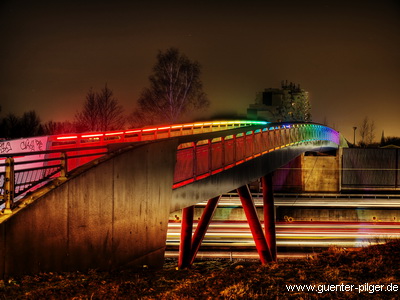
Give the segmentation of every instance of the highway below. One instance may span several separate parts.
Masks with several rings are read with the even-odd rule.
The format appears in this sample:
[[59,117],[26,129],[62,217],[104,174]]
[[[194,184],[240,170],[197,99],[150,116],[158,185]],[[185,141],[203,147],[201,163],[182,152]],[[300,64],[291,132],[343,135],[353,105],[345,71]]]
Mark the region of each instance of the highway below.
[[[331,246],[350,248],[359,248],[400,238],[400,223],[396,218],[395,222],[347,222],[337,221],[282,221],[276,223],[276,230],[278,254],[278,258],[287,257],[299,257],[306,256],[313,252],[318,252]],[[212,221],[203,242],[198,255],[199,258],[258,258],[249,226],[245,220],[222,220],[218,218]],[[400,200],[398,196],[392,197],[379,196],[379,198],[359,196],[353,197],[319,197],[314,199],[305,197],[280,197],[275,199],[275,206],[324,207],[328,209],[339,207],[376,208],[399,210],[400,206]],[[170,220],[167,236],[167,248],[166,257],[176,257],[178,253],[180,230],[180,219],[174,221]],[[219,209],[240,207],[240,200],[234,195],[220,199]],[[254,197],[255,207],[259,207],[263,204],[259,197]],[[195,207],[204,207],[203,202]],[[195,220],[193,232],[197,223]]]
[[[306,256],[309,252],[318,252],[327,247],[334,246],[349,248],[354,248],[363,247],[379,243],[383,243],[389,240],[400,238],[400,223],[370,223],[310,222],[290,222],[285,223],[276,223],[276,230],[278,253],[278,257]],[[257,254],[250,230],[248,224],[244,221],[229,221],[227,222],[212,222],[204,239],[199,252],[200,256],[207,257],[256,258]],[[170,222],[167,237],[167,257],[175,257],[178,253],[180,230],[180,222]]]

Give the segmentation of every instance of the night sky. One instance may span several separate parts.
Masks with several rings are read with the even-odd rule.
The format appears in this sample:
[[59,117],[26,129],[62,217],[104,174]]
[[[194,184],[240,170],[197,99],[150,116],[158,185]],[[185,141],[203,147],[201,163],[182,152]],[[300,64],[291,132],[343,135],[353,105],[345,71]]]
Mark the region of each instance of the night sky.
[[148,86],[148,79],[158,51],[174,47],[202,65],[202,81],[211,102],[210,110],[201,116],[204,120],[215,114],[245,114],[247,106],[254,101],[256,93],[270,87],[279,87],[282,79],[298,83],[310,93],[313,121],[328,122],[352,141],[353,126],[360,126],[365,115],[376,122],[376,140],[380,139],[383,129],[386,136],[400,136],[400,4],[399,0],[333,1],[250,1],[136,1],[32,1],[2,0],[0,6],[0,32],[2,41],[0,51],[0,103],[3,117],[8,111],[18,114],[35,109],[43,121],[56,121],[73,120],[75,112],[81,108],[89,87],[99,91],[107,83],[128,114],[132,111],[143,87]]

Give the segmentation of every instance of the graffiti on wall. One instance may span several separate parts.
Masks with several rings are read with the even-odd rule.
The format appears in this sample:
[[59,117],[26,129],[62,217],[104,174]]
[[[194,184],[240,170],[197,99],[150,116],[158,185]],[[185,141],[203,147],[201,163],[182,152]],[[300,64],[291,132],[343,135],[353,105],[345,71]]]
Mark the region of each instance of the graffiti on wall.
[[11,151],[12,149],[11,143],[9,142],[0,142],[0,154],[7,153]]
[[29,151],[33,152],[36,151],[40,151],[44,150],[43,147],[43,143],[41,140],[37,139],[27,139],[23,141],[21,141],[20,146],[20,150],[25,151]]
[[42,151],[46,150],[47,138],[48,137],[34,137],[36,138],[15,139],[17,140],[1,141],[0,144],[0,154],[9,154],[16,153],[31,152]]

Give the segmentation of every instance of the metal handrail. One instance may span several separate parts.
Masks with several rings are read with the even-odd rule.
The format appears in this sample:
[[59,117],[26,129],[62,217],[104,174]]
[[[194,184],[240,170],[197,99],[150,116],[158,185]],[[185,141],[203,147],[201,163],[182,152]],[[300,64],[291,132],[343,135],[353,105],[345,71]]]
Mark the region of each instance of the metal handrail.
[[[41,151],[37,151],[22,153],[14,153],[13,156],[7,155],[1,155],[0,157],[7,157],[5,163],[1,163],[0,167],[5,167],[5,171],[0,173],[0,179],[3,179],[3,185],[0,189],[0,205],[5,205],[3,213],[7,214],[11,213],[14,206],[14,200],[17,196],[21,196],[28,191],[30,191],[44,182],[52,178],[59,174],[58,178],[66,178],[68,173],[68,160],[86,157],[101,156],[108,153],[108,146],[99,146],[95,147],[85,147],[65,149]],[[42,154],[51,155],[59,153],[59,156],[25,161],[15,161],[13,157],[32,156],[40,155]],[[75,152],[91,150],[98,150],[101,149],[107,149],[107,151],[67,156],[67,152]],[[18,180],[17,174],[31,174],[31,177],[36,175],[36,180]],[[32,164],[38,164],[42,163],[43,165],[36,167],[23,168],[18,170],[14,167]],[[44,165],[50,162],[60,161],[59,163],[47,165]],[[34,175],[32,175],[35,171],[42,171],[38,176],[38,172]],[[51,170],[47,174],[46,170]],[[18,189],[19,186],[23,188]]]

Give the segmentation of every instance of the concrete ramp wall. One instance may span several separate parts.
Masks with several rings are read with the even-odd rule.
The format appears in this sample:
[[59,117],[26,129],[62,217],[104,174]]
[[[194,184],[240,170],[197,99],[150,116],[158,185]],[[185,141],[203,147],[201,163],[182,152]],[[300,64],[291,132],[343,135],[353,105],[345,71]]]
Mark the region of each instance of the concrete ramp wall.
[[109,269],[131,264],[135,266],[146,265],[157,267],[163,266],[164,252],[172,191],[173,177],[177,145],[176,139],[139,146],[108,158],[98,164],[93,164],[84,171],[78,170],[64,183],[34,201],[25,207],[16,209],[13,215],[0,223],[0,277],[22,274],[51,271],[86,270],[92,268]]

